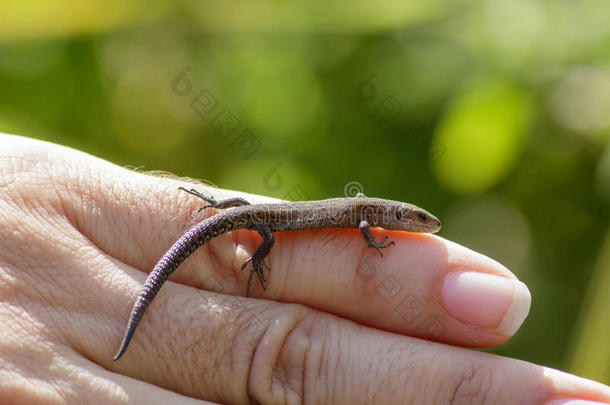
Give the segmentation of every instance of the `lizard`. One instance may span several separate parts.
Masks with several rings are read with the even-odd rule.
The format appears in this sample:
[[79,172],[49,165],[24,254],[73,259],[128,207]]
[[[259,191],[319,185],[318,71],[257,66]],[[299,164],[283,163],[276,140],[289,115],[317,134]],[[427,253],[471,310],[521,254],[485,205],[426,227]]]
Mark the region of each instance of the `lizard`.
[[389,230],[432,233],[437,232],[441,226],[440,222],[435,216],[412,204],[377,198],[369,198],[360,193],[354,197],[342,198],[333,198],[324,200],[252,204],[242,198],[232,198],[220,200],[205,195],[193,189],[188,190],[180,186],[179,189],[202,199],[209,204],[199,208],[200,211],[207,208],[226,209],[192,226],[170,247],[157,263],[149,274],[132,309],[128,323],[119,349],[113,360],[117,360],[124,354],[139,323],[146,309],[170,275],[191,254],[205,243],[219,235],[234,230],[245,229],[258,231],[263,240],[242,266],[242,271],[249,262],[251,266],[245,297],[249,296],[252,279],[255,273],[262,287],[266,291],[264,268],[271,270],[264,261],[274,244],[273,232],[329,228],[352,228],[359,229],[364,240],[368,246],[376,249],[383,258],[383,248],[393,245],[395,241],[387,241],[386,235],[378,242],[372,234],[371,227],[379,227]]

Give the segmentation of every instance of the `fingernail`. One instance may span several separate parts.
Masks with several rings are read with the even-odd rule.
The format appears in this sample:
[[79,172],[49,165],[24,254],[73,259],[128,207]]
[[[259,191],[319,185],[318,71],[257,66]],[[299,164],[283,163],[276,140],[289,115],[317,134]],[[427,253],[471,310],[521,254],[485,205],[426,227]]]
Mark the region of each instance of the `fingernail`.
[[607,404],[605,403],[599,402],[580,399],[568,398],[565,398],[561,399],[557,399],[547,403],[546,405],[594,405]]
[[445,278],[442,290],[442,296],[446,309],[455,317],[465,323],[481,328],[488,329],[506,336],[511,336],[516,332],[527,316],[530,308],[531,300],[531,295],[525,284],[517,280],[507,278],[479,272],[461,270],[449,273]]

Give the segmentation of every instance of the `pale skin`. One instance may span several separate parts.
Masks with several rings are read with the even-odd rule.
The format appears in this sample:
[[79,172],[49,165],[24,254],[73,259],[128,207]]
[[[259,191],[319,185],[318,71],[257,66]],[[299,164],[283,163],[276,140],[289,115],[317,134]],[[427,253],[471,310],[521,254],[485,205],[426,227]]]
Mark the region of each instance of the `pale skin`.
[[[276,233],[275,245],[267,261],[271,269],[267,291],[253,287],[250,299],[243,296],[248,273],[239,269],[261,240],[256,232],[241,230],[222,235],[192,254],[170,278],[148,310],[126,354],[117,362],[112,361],[133,303],[146,276],[158,259],[189,225],[213,213],[214,209],[197,212],[202,203],[176,188],[194,186],[186,182],[140,174],[69,148],[15,136],[0,134],[0,403],[164,403],[289,404],[312,403],[355,404],[455,403],[496,404],[542,404],[557,398],[580,398],[610,403],[610,388],[605,385],[537,365],[471,350],[467,347],[496,346],[511,337],[487,329],[473,327],[455,318],[444,305],[440,292],[444,277],[458,266],[512,279],[516,277],[498,262],[437,236],[373,229],[375,236],[388,235],[396,244],[384,250],[383,258],[364,244],[358,230],[317,230]],[[256,203],[272,199],[197,185],[198,189],[218,198],[241,197]],[[413,297],[419,309],[410,323],[395,297]]]

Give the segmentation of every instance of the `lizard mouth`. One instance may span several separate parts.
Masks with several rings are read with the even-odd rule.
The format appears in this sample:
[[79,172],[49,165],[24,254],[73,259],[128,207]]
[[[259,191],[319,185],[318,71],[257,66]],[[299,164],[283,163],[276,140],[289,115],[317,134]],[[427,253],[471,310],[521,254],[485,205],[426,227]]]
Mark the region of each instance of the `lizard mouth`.
[[424,230],[429,233],[434,233],[438,232],[441,228],[441,224],[440,220],[435,217],[431,215],[430,214],[430,219],[428,223],[423,225]]

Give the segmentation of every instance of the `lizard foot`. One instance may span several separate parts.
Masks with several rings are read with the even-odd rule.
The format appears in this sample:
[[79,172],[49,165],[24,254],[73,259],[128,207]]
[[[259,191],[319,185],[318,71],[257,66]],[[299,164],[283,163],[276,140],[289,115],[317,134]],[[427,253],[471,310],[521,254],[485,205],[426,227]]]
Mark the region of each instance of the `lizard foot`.
[[395,242],[394,241],[390,241],[386,243],[387,238],[388,240],[387,235],[384,235],[382,239],[378,242],[373,239],[370,241],[368,241],[368,245],[369,247],[373,247],[378,251],[381,256],[382,258],[384,253],[380,250],[395,244]]
[[260,258],[256,255],[253,255],[245,261],[245,263],[241,266],[241,270],[243,270],[249,262],[252,262],[250,273],[248,280],[247,287],[246,297],[248,297],[253,276],[256,272],[260,283],[263,289],[266,290],[265,284],[266,280],[264,273],[263,268],[265,268],[270,271],[270,267],[265,262],[264,258]]

